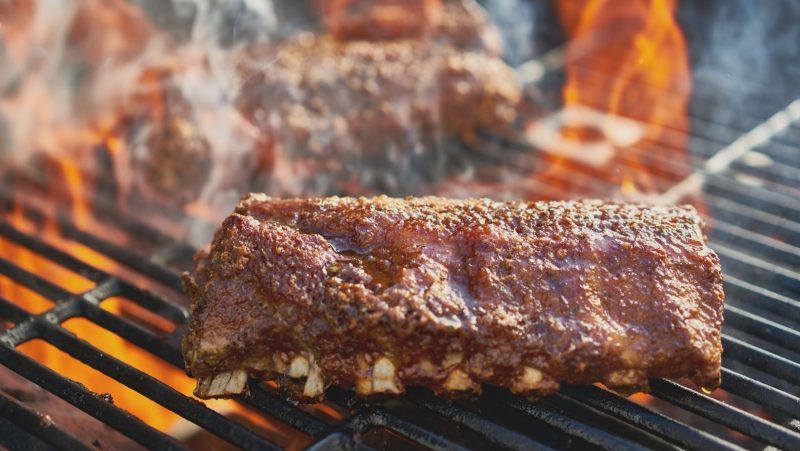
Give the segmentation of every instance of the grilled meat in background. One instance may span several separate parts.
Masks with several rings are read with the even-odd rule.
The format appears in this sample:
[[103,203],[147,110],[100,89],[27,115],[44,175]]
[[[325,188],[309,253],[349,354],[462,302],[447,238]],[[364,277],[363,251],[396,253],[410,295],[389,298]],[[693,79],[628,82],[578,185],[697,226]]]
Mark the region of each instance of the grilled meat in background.
[[[307,35],[275,47],[270,45],[248,49],[241,67],[244,83],[237,104],[244,115],[271,140],[275,171],[262,171],[266,177],[258,188],[275,195],[303,195],[331,193],[364,194],[417,192],[421,184],[443,176],[460,156],[458,148],[447,149],[447,139],[468,141],[477,130],[511,130],[521,93],[514,71],[499,59],[477,52],[464,52],[451,47],[413,40],[372,42],[356,41],[343,44],[324,37]],[[275,61],[265,67],[262,61]]]
[[[259,190],[275,195],[379,194],[420,194],[426,183],[435,182],[468,163],[459,142],[469,141],[478,130],[509,132],[516,117],[516,107],[522,96],[515,72],[499,58],[500,37],[486,13],[472,0],[445,1],[439,18],[430,24],[431,33],[392,39],[365,40],[354,31],[338,31],[336,35],[305,33],[276,42],[245,45],[233,55],[238,64],[235,77],[242,81],[234,94],[235,104],[216,107],[217,123],[198,120],[205,113],[184,98],[193,94],[180,86],[187,74],[201,72],[214,77],[207,61],[187,70],[167,62],[169,69],[161,75],[162,84],[147,87],[167,103],[164,114],[144,114],[131,122],[131,114],[123,113],[128,136],[137,149],[132,153],[135,190],[160,203],[185,203],[202,196],[202,192]],[[249,151],[231,150],[223,138],[216,145],[208,133],[228,121],[228,136],[237,137],[239,146],[250,146]],[[148,67],[142,77],[158,68]]]
[[704,389],[719,386],[723,296],[720,261],[707,246],[702,221],[692,207],[645,206],[594,201],[522,203],[434,198],[335,198],[282,200],[254,194],[245,197],[215,236],[210,251],[198,254],[195,271],[183,277],[192,305],[190,327],[182,346],[189,372],[199,380],[195,394],[202,397],[226,396],[244,391],[247,376],[276,380],[297,399],[320,400],[327,385],[354,387],[360,395],[403,392],[406,385],[423,385],[437,392],[479,392],[482,382],[502,386],[516,393],[544,395],[557,391],[560,383],[602,383],[621,392],[647,390],[649,377],[690,378]]
[[498,30],[482,7],[472,0],[317,0],[319,10],[322,15],[322,21],[326,29],[335,39],[343,41],[354,40],[375,41],[397,39],[425,39],[445,44],[462,50],[479,51],[498,57],[502,55],[502,39]]

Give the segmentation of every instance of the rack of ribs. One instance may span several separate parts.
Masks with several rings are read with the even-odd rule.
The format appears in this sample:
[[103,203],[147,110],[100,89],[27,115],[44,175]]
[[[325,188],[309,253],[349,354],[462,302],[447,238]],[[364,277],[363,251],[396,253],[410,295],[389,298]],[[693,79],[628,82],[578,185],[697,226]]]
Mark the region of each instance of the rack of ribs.
[[[356,29],[378,29],[371,14],[353,15],[348,21],[367,21],[358,25],[351,24],[337,32],[305,33],[276,42],[249,43],[230,53],[232,70],[241,82],[231,94],[232,104],[214,106],[211,113],[202,101],[186,99],[185,79],[214,78],[207,58],[178,54],[143,69],[137,89],[139,100],[125,103],[119,126],[129,138],[136,191],[161,204],[183,204],[197,199],[204,190],[262,191],[281,196],[344,194],[357,195],[422,193],[424,187],[468,166],[470,156],[458,143],[471,141],[478,131],[512,134],[523,92],[514,70],[500,58],[500,34],[485,11],[472,0],[445,0],[438,19],[430,24],[431,32],[423,35],[405,32],[373,41],[356,33]],[[211,142],[208,134],[218,129],[229,130],[231,144]],[[398,10],[395,19],[418,19],[412,2]],[[380,3],[358,1],[359,11],[382,7]],[[199,117],[220,118],[218,126],[199,123]],[[231,146],[249,146],[247,151],[231,151]],[[225,184],[216,187],[210,180]]]
[[288,396],[303,401],[322,399],[326,386],[353,387],[358,395],[399,394],[409,385],[425,386],[438,393],[480,392],[481,384],[503,386],[516,393],[539,397],[556,391],[561,383],[579,384],[600,382],[623,393],[647,390],[649,377],[689,378],[702,388],[715,388],[720,380],[723,293],[720,260],[707,245],[702,220],[691,206],[652,206],[594,201],[548,202],[504,202],[434,198],[360,198],[274,199],[260,193],[244,197],[216,234],[209,250],[199,252],[193,272],[184,275],[185,289],[191,301],[191,323],[182,345],[188,372],[199,380],[195,394],[204,398],[234,395],[246,391],[248,377],[277,381]]

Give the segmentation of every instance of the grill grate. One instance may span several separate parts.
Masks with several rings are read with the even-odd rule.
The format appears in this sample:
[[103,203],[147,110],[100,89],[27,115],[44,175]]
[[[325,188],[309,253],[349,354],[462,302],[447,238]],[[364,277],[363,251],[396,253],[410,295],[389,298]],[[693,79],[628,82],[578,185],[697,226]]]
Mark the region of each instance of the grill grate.
[[[9,368],[145,446],[180,450],[184,445],[150,426],[77,383],[59,375],[16,349],[20,344],[33,339],[41,339],[238,447],[276,449],[276,444],[133,367],[100,351],[92,344],[78,338],[60,325],[69,319],[82,316],[179,368],[183,366],[178,344],[188,312],[176,304],[84,262],[34,236],[0,222],[0,235],[96,283],[96,287],[76,295],[6,260],[0,260],[0,273],[54,302],[55,306],[39,314],[29,313],[8,300],[0,298],[0,316],[16,324],[0,336],[0,361]],[[482,446],[522,449],[591,445],[606,449],[628,449],[686,447],[696,449],[736,449],[738,444],[596,387],[570,386],[540,402],[531,402],[492,388],[475,404],[441,401],[424,390],[412,390],[402,399],[424,415],[409,415],[391,401],[368,404],[346,391],[331,389],[329,401],[355,413],[342,423],[331,425],[284,400],[260,384],[250,383],[251,393],[238,401],[311,437],[314,449],[367,448],[361,435],[371,430],[384,428],[433,449],[473,447],[476,442],[465,442],[450,429],[430,427],[433,417],[469,432]],[[789,420],[800,418],[800,400],[795,396],[800,379],[800,364],[742,338],[742,333],[762,339],[782,350],[800,352],[800,335],[791,327],[750,311],[751,305],[792,322],[800,318],[800,303],[789,296],[797,290],[798,274],[755,256],[752,246],[765,236],[751,236],[717,217],[711,243],[725,261],[725,269],[742,277],[728,276],[726,281],[729,300],[725,316],[723,390],[754,401],[771,412],[770,420],[666,380],[651,381],[654,397],[767,444],[786,449],[800,448],[800,435]],[[86,245],[151,278],[179,290],[179,275],[164,262],[188,258],[193,249],[173,242],[166,246],[157,259],[144,259],[125,248],[77,229],[66,217],[58,222],[62,235]],[[81,441],[4,394],[0,399],[0,415],[15,426],[54,446],[79,445]],[[121,295],[179,325],[163,338],[101,308],[101,301]],[[750,216],[772,223],[783,232],[797,224],[793,222],[783,224],[757,210]],[[146,226],[121,216],[115,220],[132,233]],[[753,367],[784,384],[765,383],[750,375]],[[757,286],[748,282],[754,273],[771,277],[772,284]],[[708,198],[712,210],[720,203]],[[771,240],[759,244],[772,250]],[[28,206],[30,216],[42,215]],[[790,256],[795,248],[785,246]],[[143,233],[158,234],[150,228]]]

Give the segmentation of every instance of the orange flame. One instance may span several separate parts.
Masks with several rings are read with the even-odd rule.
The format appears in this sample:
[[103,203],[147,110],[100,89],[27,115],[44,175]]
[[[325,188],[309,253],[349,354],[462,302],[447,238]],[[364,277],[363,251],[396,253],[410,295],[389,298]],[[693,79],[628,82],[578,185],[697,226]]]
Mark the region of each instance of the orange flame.
[[[684,175],[661,176],[662,182],[652,175],[663,165],[663,158],[681,162],[688,168],[686,148],[688,124],[687,109],[691,88],[691,82],[686,41],[674,16],[676,2],[672,0],[632,0],[623,2],[608,0],[563,0],[558,2],[558,12],[571,39],[567,51],[567,79],[563,92],[565,110],[588,107],[607,114],[604,123],[596,126],[606,132],[620,132],[620,125],[613,122],[620,117],[632,119],[645,129],[636,143],[617,145],[614,154],[604,165],[603,171],[606,176],[610,174],[623,195],[640,192],[660,192]],[[579,128],[563,132],[569,139],[587,142],[594,140]],[[557,161],[556,166],[563,165],[565,161]]]

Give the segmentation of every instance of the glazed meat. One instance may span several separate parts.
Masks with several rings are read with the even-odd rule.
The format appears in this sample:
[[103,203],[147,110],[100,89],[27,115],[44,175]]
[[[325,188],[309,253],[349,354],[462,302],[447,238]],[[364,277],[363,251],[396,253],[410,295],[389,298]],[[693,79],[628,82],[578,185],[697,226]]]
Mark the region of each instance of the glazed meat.
[[560,383],[602,383],[621,392],[647,390],[649,377],[689,378],[703,388],[716,388],[720,380],[723,291],[719,258],[706,246],[702,221],[692,207],[645,206],[595,201],[555,202],[503,202],[433,198],[334,198],[281,200],[253,193],[243,199],[215,236],[209,252],[199,253],[193,273],[184,275],[185,289],[192,302],[191,323],[182,345],[188,371],[199,380],[195,394],[202,397],[227,396],[245,391],[247,376],[276,380],[293,397],[303,400],[321,399],[327,386],[355,387],[357,394],[400,393],[409,385],[427,386],[438,393],[477,392],[483,383],[506,387],[517,394],[544,395],[557,390]]

